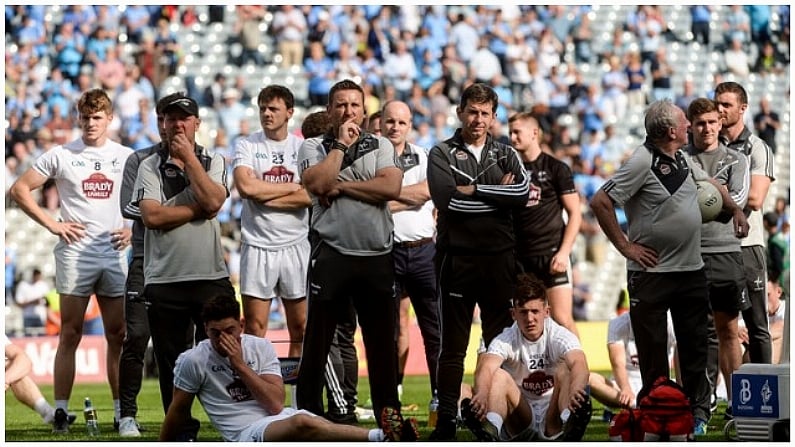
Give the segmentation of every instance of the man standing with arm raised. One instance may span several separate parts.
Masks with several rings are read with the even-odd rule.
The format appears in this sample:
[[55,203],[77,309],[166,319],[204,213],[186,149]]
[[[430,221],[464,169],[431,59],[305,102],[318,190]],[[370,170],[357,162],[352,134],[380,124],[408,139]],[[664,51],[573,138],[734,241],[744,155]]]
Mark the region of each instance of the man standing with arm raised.
[[417,440],[414,420],[403,422],[397,391],[397,308],[394,286],[394,266],[391,253],[393,222],[387,203],[399,197],[402,174],[396,163],[394,148],[387,138],[373,136],[360,128],[364,119],[364,93],[359,85],[347,79],[337,83],[330,89],[327,109],[331,123],[330,131],[323,137],[306,140],[299,151],[299,168],[303,183],[313,202],[311,229],[313,246],[308,277],[308,293],[309,305],[303,351],[297,384],[298,406],[317,414],[323,414],[322,393],[322,377],[337,321],[348,319],[344,314],[352,301],[361,327],[367,358],[372,400],[380,428],[400,433],[400,440]]
[[[207,338],[200,315],[203,304],[213,297],[223,294],[235,294],[223,256],[220,226],[215,216],[222,206],[228,194],[223,155],[209,153],[194,140],[200,123],[198,104],[190,97],[178,95],[162,108],[166,141],[163,149],[144,160],[140,166],[134,188],[132,204],[140,208],[142,221],[146,227],[145,236],[144,270],[145,284],[144,294],[151,304],[149,315],[150,329],[159,370],[160,389],[164,412],[168,411],[172,399],[174,366],[179,354],[191,347],[184,337],[192,323],[195,327],[195,340],[200,341]],[[198,420],[192,419],[182,430],[181,441],[194,440],[199,427]]]

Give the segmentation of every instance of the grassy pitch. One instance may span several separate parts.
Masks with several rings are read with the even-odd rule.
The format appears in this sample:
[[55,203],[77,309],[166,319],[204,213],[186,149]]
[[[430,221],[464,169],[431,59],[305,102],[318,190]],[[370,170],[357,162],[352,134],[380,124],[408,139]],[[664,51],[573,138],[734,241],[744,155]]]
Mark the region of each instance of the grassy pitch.
[[[51,426],[44,424],[38,414],[16,401],[10,391],[6,391],[5,410],[5,440],[17,442],[86,441],[118,442],[123,440],[113,429],[113,404],[107,384],[77,384],[74,388],[70,402],[70,412],[78,413],[78,417],[69,434],[57,436],[51,433]],[[156,379],[145,379],[138,400],[139,411],[138,419],[143,428],[142,437],[129,439],[131,441],[156,441],[163,418],[158,383]],[[427,426],[429,391],[427,376],[407,376],[404,380],[403,415],[417,417],[422,441],[427,440],[432,429]],[[608,441],[608,423],[602,420],[604,407],[594,400],[593,418],[583,441]],[[90,438],[86,434],[82,412],[82,401],[86,396],[90,396],[98,413],[101,435],[97,438]],[[219,434],[210,424],[197,399],[193,408],[193,416],[202,421],[198,441],[217,442],[222,440]],[[710,423],[708,435],[698,441],[725,441],[722,431],[724,424],[723,418],[724,402]],[[369,394],[367,378],[360,378],[359,387],[360,404],[367,401]],[[464,428],[459,428],[456,439],[460,442],[474,441],[472,435]],[[52,387],[44,384],[41,388],[45,397],[52,401]],[[359,423],[366,427],[375,427],[375,421],[370,420]],[[467,381],[471,382],[471,377],[466,377]]]

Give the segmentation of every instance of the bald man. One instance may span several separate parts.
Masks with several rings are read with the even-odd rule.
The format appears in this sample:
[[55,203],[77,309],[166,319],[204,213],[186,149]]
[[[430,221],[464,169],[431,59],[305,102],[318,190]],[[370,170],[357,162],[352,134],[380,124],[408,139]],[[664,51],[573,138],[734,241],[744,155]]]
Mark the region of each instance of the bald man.
[[384,105],[381,115],[381,129],[383,134],[393,145],[404,177],[399,199],[388,202],[395,224],[393,251],[395,266],[396,289],[400,298],[400,318],[398,344],[399,366],[398,384],[399,394],[402,390],[402,381],[409,350],[409,305],[413,305],[424,344],[426,360],[430,376],[431,393],[435,395],[437,362],[440,343],[437,284],[434,264],[435,250],[435,222],[433,212],[434,208],[427,184],[427,160],[426,149],[411,144],[406,140],[412,129],[412,114],[407,104],[400,101],[389,101]]

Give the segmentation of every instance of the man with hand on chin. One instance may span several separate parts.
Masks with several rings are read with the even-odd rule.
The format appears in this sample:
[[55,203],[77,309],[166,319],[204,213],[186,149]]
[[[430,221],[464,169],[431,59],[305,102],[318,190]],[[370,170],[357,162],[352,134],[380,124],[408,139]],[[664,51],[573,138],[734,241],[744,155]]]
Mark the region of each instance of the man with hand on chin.
[[[179,354],[192,346],[184,338],[191,324],[195,325],[195,340],[200,341],[207,338],[200,316],[202,305],[212,297],[222,294],[234,294],[223,255],[220,226],[215,217],[229,193],[227,188],[225,163],[222,154],[210,154],[194,140],[200,123],[198,105],[193,99],[181,94],[174,97],[162,107],[167,144],[159,151],[141,162],[133,191],[132,204],[139,207],[145,230],[144,272],[145,282],[144,294],[150,302],[149,320],[156,360],[158,364],[161,395],[164,411],[168,410],[172,398],[174,365]],[[194,419],[183,427],[179,440],[194,440],[199,427],[198,420]]]
[[211,422],[226,441],[239,442],[310,441],[397,441],[394,431],[371,429],[334,424],[307,411],[284,407],[285,392],[278,358],[271,342],[267,339],[243,333],[243,326],[240,320],[240,307],[233,295],[219,294],[204,305],[201,316],[208,338],[180,355],[174,370],[174,396],[161,429],[160,441],[178,440],[179,429],[190,421],[190,412],[193,401],[197,396]]
[[350,80],[342,80],[330,89],[327,109],[331,123],[330,130],[324,136],[305,140],[299,151],[299,168],[301,179],[313,202],[310,235],[312,247],[308,277],[308,316],[297,385],[298,407],[319,414],[323,414],[322,391],[324,370],[337,323],[350,319],[346,314],[352,301],[356,311],[366,350],[372,401],[381,429],[392,425],[402,440],[417,440],[413,421],[403,422],[397,390],[397,309],[392,252],[394,226],[388,202],[399,198],[403,173],[398,167],[394,147],[388,139],[363,132],[361,128],[364,118],[364,93],[362,87]]

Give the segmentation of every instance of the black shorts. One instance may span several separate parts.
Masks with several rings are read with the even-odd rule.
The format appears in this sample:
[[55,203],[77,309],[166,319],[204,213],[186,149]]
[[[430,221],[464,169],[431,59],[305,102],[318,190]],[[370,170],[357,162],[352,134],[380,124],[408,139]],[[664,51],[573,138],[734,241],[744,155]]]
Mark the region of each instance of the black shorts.
[[538,256],[519,257],[518,262],[520,267],[519,272],[529,273],[533,275],[538,279],[543,282],[547,289],[554,287],[565,285],[570,283],[569,275],[569,271],[554,274],[550,273],[550,267],[552,255],[542,255]]
[[728,253],[703,253],[704,269],[707,279],[711,306],[713,311],[719,311],[733,314],[748,309],[751,305],[745,287],[745,278],[741,251]]

